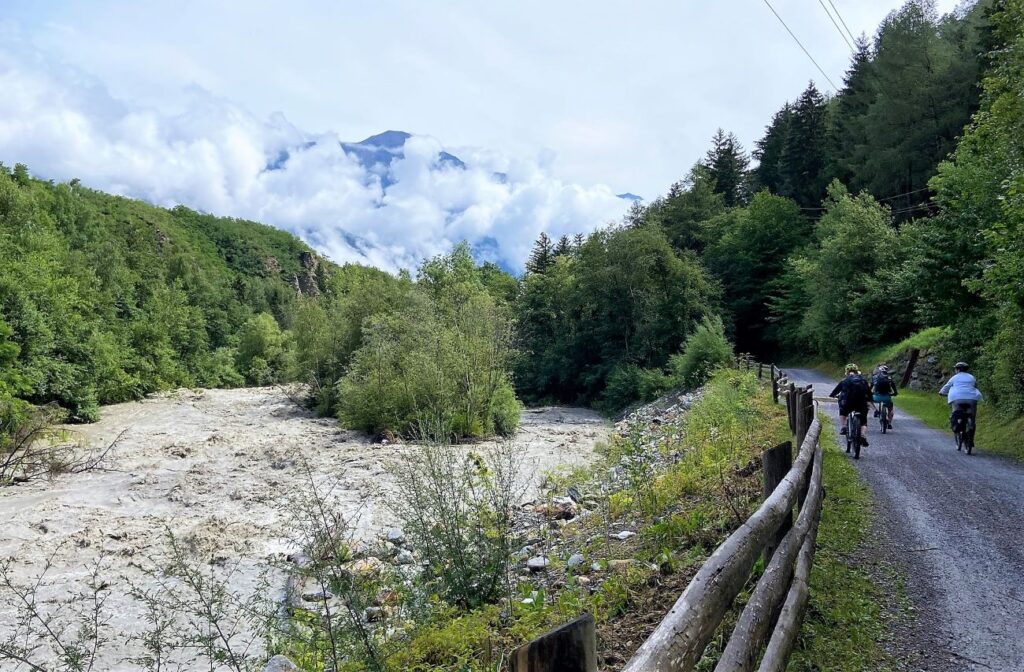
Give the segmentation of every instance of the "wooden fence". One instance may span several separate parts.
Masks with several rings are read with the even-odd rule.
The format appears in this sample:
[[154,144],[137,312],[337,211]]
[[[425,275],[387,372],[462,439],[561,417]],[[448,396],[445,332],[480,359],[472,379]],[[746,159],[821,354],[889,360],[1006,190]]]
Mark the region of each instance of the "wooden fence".
[[[754,362],[750,357],[741,357],[738,366],[757,369],[759,377],[770,376],[773,399],[786,401],[790,427],[799,447],[795,461],[789,441],[763,453],[765,500],[755,513],[714,551],[653,633],[624,667],[623,672],[685,672],[693,670],[739,592],[743,589],[758,558],[764,553],[765,569],[743,609],[715,669],[719,672],[753,671],[772,672],[785,669],[800,628],[809,593],[808,585],[824,493],[822,483],[822,453],[819,441],[821,426],[815,415],[812,387],[795,387],[777,367]],[[512,672],[596,672],[596,643],[592,618],[586,616],[543,636],[512,653]],[[799,511],[793,524],[794,507]]]

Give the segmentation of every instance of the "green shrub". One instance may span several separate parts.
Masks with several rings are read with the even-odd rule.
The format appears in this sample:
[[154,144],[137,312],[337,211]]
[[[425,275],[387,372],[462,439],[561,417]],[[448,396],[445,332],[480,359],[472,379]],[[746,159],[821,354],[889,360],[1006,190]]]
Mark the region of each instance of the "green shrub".
[[721,318],[705,318],[686,342],[682,353],[671,358],[669,365],[675,382],[690,389],[698,387],[706,382],[717,368],[729,364],[733,358],[733,349],[725,335]]
[[443,259],[428,262],[405,308],[364,320],[360,347],[352,354],[347,373],[337,382],[338,417],[347,426],[372,432],[388,430],[407,436],[419,436],[441,441],[511,432],[518,426],[517,407],[508,372],[512,356],[512,325],[506,308],[491,297],[472,273],[472,260],[462,247]]
[[503,385],[495,393],[492,400],[491,414],[494,431],[501,436],[512,436],[518,428],[522,412],[522,405],[516,398],[510,385]]
[[275,318],[267,313],[262,313],[250,319],[244,326],[239,335],[239,343],[236,358],[238,370],[244,373],[246,380],[250,383],[258,385],[268,385],[283,380],[287,371],[286,335],[282,332]]
[[522,456],[509,444],[501,444],[481,454],[446,445],[431,444],[412,448],[405,452],[395,472],[397,489],[392,507],[404,530],[427,564],[426,575],[448,602],[455,606],[470,609],[495,602],[506,594],[510,584],[511,556],[514,550],[514,515],[524,490],[520,476]]

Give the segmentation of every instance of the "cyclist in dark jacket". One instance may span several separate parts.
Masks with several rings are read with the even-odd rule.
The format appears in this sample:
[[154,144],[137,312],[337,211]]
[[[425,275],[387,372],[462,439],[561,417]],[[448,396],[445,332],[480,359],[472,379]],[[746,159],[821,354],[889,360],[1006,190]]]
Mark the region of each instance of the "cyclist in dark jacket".
[[861,443],[864,447],[869,445],[865,435],[867,430],[867,413],[871,391],[870,384],[861,374],[856,364],[851,363],[846,366],[846,377],[840,381],[829,396],[838,399],[841,423],[841,434],[847,435],[847,417],[852,412],[859,416],[861,424]]

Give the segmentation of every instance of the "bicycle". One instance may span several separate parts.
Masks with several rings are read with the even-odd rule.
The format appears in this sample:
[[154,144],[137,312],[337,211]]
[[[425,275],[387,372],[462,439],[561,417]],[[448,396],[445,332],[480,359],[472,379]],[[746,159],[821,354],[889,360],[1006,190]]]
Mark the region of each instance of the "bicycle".
[[859,459],[861,447],[861,420],[859,414],[854,411],[847,416],[847,442],[846,453],[850,453],[852,447],[853,451],[854,459]]
[[876,402],[877,405],[876,416],[880,418],[881,433],[886,434],[888,430],[892,428],[889,418],[889,413],[892,402]]
[[957,404],[954,410],[954,436],[956,443],[958,453],[965,448],[967,455],[971,455],[974,447],[974,438],[976,426],[976,419],[971,406],[967,404]]

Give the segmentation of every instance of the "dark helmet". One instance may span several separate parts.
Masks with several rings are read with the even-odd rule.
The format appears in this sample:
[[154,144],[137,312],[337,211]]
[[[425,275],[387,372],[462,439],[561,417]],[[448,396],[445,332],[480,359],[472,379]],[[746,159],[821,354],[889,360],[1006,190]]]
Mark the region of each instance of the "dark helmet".
[[964,372],[969,369],[969,365],[965,362],[961,361],[954,364],[954,370]]

